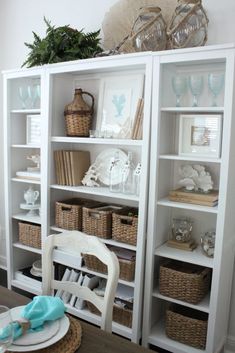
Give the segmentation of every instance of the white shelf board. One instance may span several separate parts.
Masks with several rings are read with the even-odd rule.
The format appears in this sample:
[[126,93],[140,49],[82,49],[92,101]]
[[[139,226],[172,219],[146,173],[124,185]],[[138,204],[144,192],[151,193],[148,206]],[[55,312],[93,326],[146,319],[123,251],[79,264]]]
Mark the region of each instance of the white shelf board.
[[208,294],[196,305],[183,301],[168,297],[161,294],[160,293],[158,288],[154,290],[152,294],[153,296],[154,297],[170,302],[185,306],[190,308],[208,313],[209,313],[209,307],[210,297],[210,293]]
[[159,157],[159,159],[166,160],[171,160],[188,161],[193,161],[197,162],[198,161],[206,163],[215,163],[219,164],[221,163],[221,159],[219,158],[206,158],[194,156],[185,156],[174,154],[161,154]]
[[13,245],[13,247],[29,251],[34,253],[41,254],[42,254],[42,250],[37,248],[32,248],[34,247],[27,246],[18,242],[14,242]]
[[41,110],[39,109],[13,109],[9,112],[16,114],[40,114],[41,112]]
[[202,253],[200,246],[199,246],[195,249],[192,251],[186,251],[179,249],[177,249],[167,246],[165,242],[164,244],[159,247],[155,249],[154,254],[162,257],[176,260],[194,264],[210,268],[213,268],[214,264],[214,259],[206,256]]
[[163,112],[183,113],[187,112],[194,113],[204,112],[205,113],[223,113],[224,109],[224,107],[162,107],[161,110]]
[[15,182],[23,183],[34,184],[41,184],[40,180],[30,179],[26,179],[14,177],[15,178],[11,178],[12,181]]
[[109,191],[108,187],[97,187],[77,186],[65,186],[63,185],[53,184],[49,186],[53,189],[63,190],[68,191],[76,192],[84,194],[90,194],[95,195],[112,198],[112,199],[127,200],[138,202],[139,201],[139,197],[135,195],[129,195],[121,193],[113,193]]
[[157,205],[161,205],[162,206],[178,208],[191,210],[203,212],[212,213],[218,214],[218,206],[216,206],[212,207],[186,203],[178,202],[171,201],[167,198],[162,198],[164,199],[160,199],[157,203]]
[[28,279],[27,282],[16,280],[12,280],[11,283],[11,285],[18,288],[26,291],[30,293],[32,293],[36,295],[42,295],[42,289],[40,288],[38,288],[32,285]]
[[[87,309],[86,308],[81,310],[75,308],[68,304],[65,304],[66,308],[67,308],[67,312],[71,314],[89,322],[98,326],[100,326],[100,318],[99,316],[92,313]],[[132,333],[132,329],[114,322],[112,322],[112,332],[116,333],[129,339],[131,339]]]
[[75,137],[57,136],[53,136],[51,139],[52,142],[65,143],[70,143],[89,144],[109,145],[130,146],[142,146],[143,143],[142,140],[122,139],[115,139],[109,138],[111,139],[99,138],[83,138]]
[[40,149],[41,147],[40,145],[36,145],[22,144],[12,144],[11,146],[12,148],[27,149],[31,149],[35,148],[36,149]]
[[198,349],[197,349],[193,347],[183,344],[177,341],[171,339],[166,336],[165,331],[165,325],[163,321],[161,321],[152,327],[151,332],[148,338],[149,344],[152,344],[163,349],[176,353],[202,353],[206,351]]
[[[112,239],[97,238],[101,241],[106,244],[110,245],[127,249],[134,251],[138,250],[137,249],[137,247],[133,245],[128,244],[123,242],[118,242]],[[66,232],[67,230],[60,228],[59,228],[55,226],[51,226],[50,228],[55,231],[58,232]]]
[[39,215],[33,216],[29,216],[25,213],[18,213],[20,214],[16,214],[11,217],[14,219],[30,222],[38,224],[41,224],[41,219]]

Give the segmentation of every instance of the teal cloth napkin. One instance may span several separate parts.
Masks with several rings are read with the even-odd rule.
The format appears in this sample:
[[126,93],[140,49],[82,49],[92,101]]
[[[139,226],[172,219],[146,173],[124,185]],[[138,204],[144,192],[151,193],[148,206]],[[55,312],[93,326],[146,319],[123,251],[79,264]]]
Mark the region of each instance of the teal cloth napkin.
[[[27,331],[38,331],[43,329],[43,324],[48,321],[56,320],[64,316],[64,313],[66,309],[63,302],[59,297],[45,296],[36,296],[30,303],[25,306],[21,312],[20,316],[25,319],[29,320],[30,324],[30,329]],[[23,332],[21,326],[17,322],[13,322],[13,340],[21,336]],[[4,339],[9,337],[10,327],[8,326],[1,330],[0,331],[0,339]]]

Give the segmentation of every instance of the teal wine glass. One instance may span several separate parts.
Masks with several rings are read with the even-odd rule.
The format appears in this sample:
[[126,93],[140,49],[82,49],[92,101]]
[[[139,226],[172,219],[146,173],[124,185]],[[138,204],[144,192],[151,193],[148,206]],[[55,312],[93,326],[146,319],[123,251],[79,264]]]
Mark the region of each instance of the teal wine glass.
[[193,96],[193,102],[192,106],[195,107],[199,106],[198,105],[198,99],[201,93],[202,93],[203,87],[203,76],[201,75],[190,75],[189,80],[189,84],[190,90]]
[[26,104],[29,97],[28,87],[26,85],[22,85],[20,86],[19,87],[19,91],[18,89],[19,96],[21,103],[21,107],[22,109],[26,109]]
[[0,353],[4,353],[9,347],[12,343],[13,339],[13,330],[11,314],[10,310],[8,307],[0,305]]
[[217,97],[220,93],[222,90],[224,83],[224,73],[210,73],[208,76],[208,86],[213,96],[212,105],[213,106],[217,106]]
[[186,93],[187,89],[187,80],[185,76],[180,75],[176,75],[172,77],[172,85],[174,92],[176,96],[176,107],[180,107],[181,104],[180,103],[181,97]]

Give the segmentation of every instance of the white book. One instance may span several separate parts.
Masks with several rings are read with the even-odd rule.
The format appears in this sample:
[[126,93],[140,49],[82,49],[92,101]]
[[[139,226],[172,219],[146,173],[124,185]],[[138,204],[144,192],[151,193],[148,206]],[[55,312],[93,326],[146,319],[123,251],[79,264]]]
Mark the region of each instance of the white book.
[[[87,273],[84,277],[82,285],[83,286],[90,288],[91,290],[95,288],[99,283],[99,277],[95,276],[87,275]],[[79,298],[78,297],[75,303],[75,307],[80,310],[84,309],[85,305],[85,301],[83,299]]]
[[[71,270],[67,268],[66,269],[62,278],[61,281],[67,281],[69,278]],[[58,289],[55,295],[55,296],[59,296],[61,298],[63,294],[63,290],[62,289]]]
[[[72,294],[71,293],[67,291],[63,291],[62,297],[61,298],[65,304],[69,302],[71,298]],[[73,268],[70,273],[70,275],[68,281],[71,282],[76,282],[79,274],[78,274]]]
[[[80,275],[78,272],[78,276],[77,281],[78,285],[81,285],[83,281],[84,277],[82,273],[80,271]],[[69,304],[73,307],[77,298],[78,297],[74,294],[73,294],[70,300],[70,303]]]

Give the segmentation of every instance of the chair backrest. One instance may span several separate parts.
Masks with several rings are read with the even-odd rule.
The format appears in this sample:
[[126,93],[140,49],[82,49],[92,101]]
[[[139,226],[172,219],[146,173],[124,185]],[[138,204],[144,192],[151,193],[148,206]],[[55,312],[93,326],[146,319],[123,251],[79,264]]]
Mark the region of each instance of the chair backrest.
[[[57,234],[48,236],[43,246],[42,261],[42,291],[44,295],[53,295],[55,289],[61,289],[75,295],[79,298],[89,301],[96,306],[101,313],[101,329],[111,332],[112,328],[112,316],[114,299],[116,291],[119,275],[119,263],[116,255],[108,249],[104,243],[94,236],[90,236],[78,231],[69,231],[61,234]],[[72,252],[79,255],[82,253],[96,256],[99,260],[106,264],[108,269],[107,280],[104,297],[98,296],[93,291],[86,287],[82,286],[75,282],[63,281],[54,280],[53,251],[56,247],[62,250]]]

